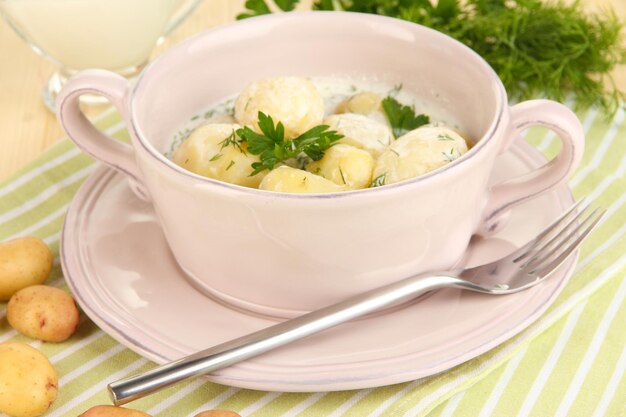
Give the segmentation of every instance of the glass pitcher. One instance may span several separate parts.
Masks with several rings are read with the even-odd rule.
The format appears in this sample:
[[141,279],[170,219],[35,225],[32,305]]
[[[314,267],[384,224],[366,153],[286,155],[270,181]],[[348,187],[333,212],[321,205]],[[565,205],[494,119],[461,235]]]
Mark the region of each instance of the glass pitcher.
[[[49,78],[42,92],[45,105],[53,111],[56,95],[67,78],[79,70],[90,68],[108,69],[127,77],[135,76],[148,61],[152,50],[192,12],[201,0],[0,0],[0,12],[8,23],[28,44],[35,52],[57,64],[60,69]],[[95,103],[100,98],[92,97]]]

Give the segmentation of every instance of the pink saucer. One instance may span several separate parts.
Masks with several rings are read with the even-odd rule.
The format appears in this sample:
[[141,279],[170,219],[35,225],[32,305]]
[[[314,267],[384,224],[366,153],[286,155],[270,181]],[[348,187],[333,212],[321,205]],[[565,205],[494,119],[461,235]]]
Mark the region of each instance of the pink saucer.
[[[80,306],[95,323],[120,342],[141,355],[160,364],[274,324],[273,320],[244,313],[221,304],[202,294],[189,283],[172,257],[151,206],[135,197],[122,176],[104,167],[92,175],[77,193],[68,211],[62,237],[62,264],[66,279]],[[275,391],[324,391],[365,388],[403,382],[439,373],[481,354],[512,337],[537,319],[551,304],[573,273],[577,258],[572,257],[550,280],[530,290],[512,295],[497,297],[445,289],[405,307],[343,325],[212,374],[210,380],[232,386]],[[521,206],[513,212],[507,227],[493,239],[472,242],[470,249],[469,264],[482,263],[501,256],[524,243],[574,202],[569,189],[564,186],[555,191]],[[492,177],[493,182],[516,176],[544,164],[546,159],[523,141],[500,157]]]

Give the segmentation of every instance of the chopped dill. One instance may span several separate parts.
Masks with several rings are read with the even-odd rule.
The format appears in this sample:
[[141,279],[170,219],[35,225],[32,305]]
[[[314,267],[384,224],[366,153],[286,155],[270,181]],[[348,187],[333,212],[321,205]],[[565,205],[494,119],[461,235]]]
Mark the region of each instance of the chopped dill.
[[387,173],[384,173],[378,176],[371,182],[369,187],[372,188],[381,186],[385,185]]
[[342,170],[341,166],[338,167],[340,174],[341,178],[344,185],[346,185],[347,184],[345,179],[344,174]]
[[395,97],[400,93],[403,87],[403,85],[404,84],[400,83],[395,85],[394,86],[388,93],[388,96]]
[[443,152],[442,153],[442,154],[447,161],[447,162],[451,162],[457,159],[454,155],[455,148],[451,148],[449,153]]
[[222,145],[221,146],[220,150],[222,150],[228,146],[232,146],[237,148],[241,153],[246,154],[246,152],[242,146],[242,144],[243,140],[240,138],[235,130],[232,130],[231,134],[218,144]]

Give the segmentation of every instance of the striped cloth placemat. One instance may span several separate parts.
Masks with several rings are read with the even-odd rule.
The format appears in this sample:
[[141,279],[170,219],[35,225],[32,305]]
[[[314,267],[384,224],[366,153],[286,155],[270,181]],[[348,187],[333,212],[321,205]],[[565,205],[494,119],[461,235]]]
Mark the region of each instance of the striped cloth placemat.
[[[607,219],[583,245],[576,273],[554,304],[540,319],[514,338],[489,352],[439,375],[407,383],[372,389],[324,393],[291,393],[265,392],[234,388],[198,380],[177,386],[132,403],[132,407],[143,410],[154,416],[192,416],[202,410],[219,408],[237,411],[243,416],[514,416],[618,416],[626,414],[626,302],[626,237],[626,155],[624,144],[626,137],[626,109],[620,109],[611,121],[593,109],[581,115],[587,134],[587,147],[582,166],[569,182],[576,197],[587,195],[598,205],[609,208]],[[0,240],[27,235],[39,236],[58,254],[60,231],[67,206],[81,183],[97,167],[94,162],[75,148],[68,140],[62,140],[12,178],[0,185]],[[47,416],[76,416],[93,405],[109,403],[105,388],[107,383],[139,371],[151,369],[152,364],[118,343],[83,316],[78,333],[65,342],[56,344],[34,341],[16,333],[6,322],[6,304],[0,303],[0,341],[23,341],[43,351],[54,365],[60,377],[59,396]],[[109,110],[98,119],[97,126],[118,138],[125,139],[127,134],[117,114]],[[558,141],[543,132],[533,130],[527,139],[550,157],[558,152]],[[67,289],[57,258],[48,284]]]

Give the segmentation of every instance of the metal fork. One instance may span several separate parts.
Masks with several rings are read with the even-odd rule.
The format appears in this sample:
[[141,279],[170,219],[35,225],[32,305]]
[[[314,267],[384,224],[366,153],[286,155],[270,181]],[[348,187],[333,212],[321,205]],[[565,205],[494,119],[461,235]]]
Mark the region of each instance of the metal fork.
[[458,288],[488,294],[501,295],[514,293],[533,287],[550,276],[576,249],[601,220],[605,213],[598,208],[588,214],[589,205],[578,211],[582,199],[529,242],[511,254],[491,263],[471,268],[416,275],[353,297],[341,302],[286,321],[157,367],[149,371],[108,384],[109,393],[114,404],[119,406],[186,379],[215,371],[265,352],[391,305],[410,300],[426,292],[446,287]]

